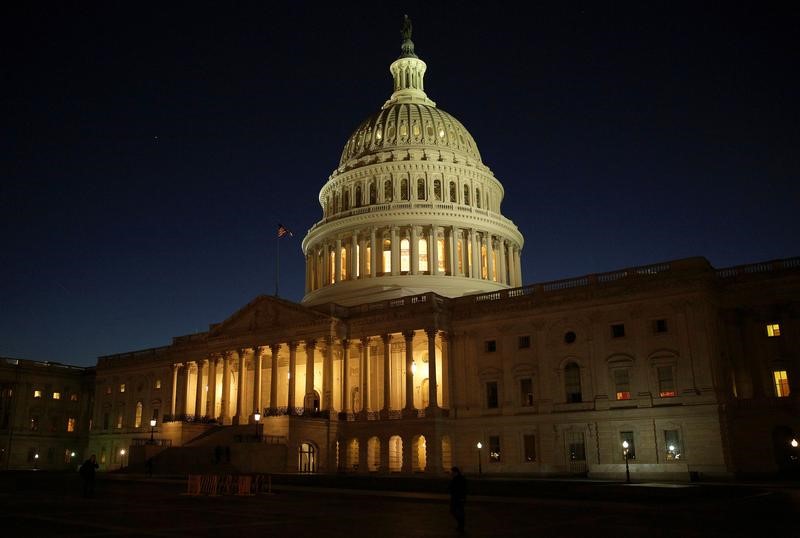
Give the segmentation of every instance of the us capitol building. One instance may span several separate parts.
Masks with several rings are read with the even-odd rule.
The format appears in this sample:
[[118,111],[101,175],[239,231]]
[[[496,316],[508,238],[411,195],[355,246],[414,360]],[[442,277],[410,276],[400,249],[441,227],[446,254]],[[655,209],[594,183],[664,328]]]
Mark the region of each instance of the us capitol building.
[[505,188],[485,163],[468,129],[429,98],[423,86],[427,65],[417,56],[407,27],[400,57],[390,65],[394,89],[382,108],[362,122],[345,143],[340,161],[318,194],[323,215],[303,239],[306,293],[301,304],[261,295],[206,332],[176,337],[168,346],[101,357],[93,369],[7,358],[0,361],[0,468],[66,468],[94,452],[103,470],[142,466],[150,458],[156,470],[174,473],[223,467],[243,472],[443,473],[455,464],[471,473],[624,477],[626,458],[634,477],[674,479],[786,471],[797,464],[798,451],[791,443],[800,433],[800,258],[718,269],[703,258],[684,259],[546,283],[524,284],[520,261],[525,240],[514,223],[500,212]]

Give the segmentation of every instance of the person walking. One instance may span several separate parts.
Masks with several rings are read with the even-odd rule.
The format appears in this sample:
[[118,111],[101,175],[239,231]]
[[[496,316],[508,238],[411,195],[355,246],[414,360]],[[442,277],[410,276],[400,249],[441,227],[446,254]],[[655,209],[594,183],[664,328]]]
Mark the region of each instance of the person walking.
[[89,498],[93,496],[94,490],[95,474],[96,470],[99,466],[96,461],[96,455],[92,454],[80,467],[79,472],[83,480],[83,495],[85,498]]
[[461,472],[459,468],[454,466],[451,470],[453,476],[450,482],[449,489],[451,498],[450,507],[450,511],[457,522],[457,528],[459,532],[464,532],[465,528],[465,505],[467,490],[467,486],[466,479]]

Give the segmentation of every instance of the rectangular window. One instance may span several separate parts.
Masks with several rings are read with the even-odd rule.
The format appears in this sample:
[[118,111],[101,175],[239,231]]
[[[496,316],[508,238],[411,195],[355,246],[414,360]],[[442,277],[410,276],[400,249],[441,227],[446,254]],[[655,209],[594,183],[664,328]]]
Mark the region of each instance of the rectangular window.
[[71,463],[72,453],[70,449],[65,449],[64,456],[64,463],[68,464]]
[[632,460],[636,459],[636,452],[634,440],[634,436],[633,432],[629,431],[620,432],[620,445],[622,448],[624,459],[625,453],[624,455],[625,449],[623,443],[626,442],[628,443],[627,452],[628,459]]
[[670,366],[664,366],[662,367],[657,367],[658,384],[659,388],[659,394],[661,398],[670,397],[674,397],[677,395],[675,390],[673,376],[673,368]]
[[488,340],[486,341],[485,342],[485,351],[488,352],[495,352],[496,350],[496,340]]
[[70,401],[78,401],[78,394],[76,393],[72,393],[70,396]]
[[525,349],[530,348],[530,336],[519,336],[518,341],[518,348],[521,349]]
[[126,388],[125,384],[123,383],[119,385],[119,391],[120,393],[124,393]]
[[766,326],[767,332],[768,337],[777,337],[781,335],[780,326],[780,325],[776,323],[774,324],[769,324]]
[[585,450],[585,441],[583,432],[568,432],[568,443],[569,457],[570,461],[586,461]]
[[154,383],[154,388],[156,389],[160,389],[161,387],[161,381],[160,379],[156,379]]
[[31,431],[38,431],[39,429],[39,417],[37,416],[31,416],[29,422],[29,427]]
[[67,428],[67,432],[72,432],[76,431],[76,419],[74,418],[68,418]]
[[103,428],[104,430],[108,430],[109,428],[109,415],[108,413],[104,413],[103,418]]
[[110,385],[106,387],[106,389],[105,393],[108,395],[112,394],[112,388]]
[[501,462],[500,440],[500,436],[489,436],[489,462]]
[[531,378],[525,378],[520,380],[520,398],[521,406],[525,407],[529,407],[533,406],[533,386]]
[[59,431],[60,420],[62,420],[58,417],[51,417],[50,426],[50,432],[55,432]]
[[38,390],[34,390],[34,394],[33,397],[36,398],[42,398],[42,391],[37,389]]
[[611,324],[611,329],[612,337],[615,338],[620,338],[625,336],[625,329],[624,324],[613,324],[612,326]]
[[616,391],[616,400],[627,400],[631,399],[629,372],[629,368],[618,368],[614,370],[614,379]]
[[61,393],[59,392],[53,392],[52,395],[52,399],[55,400],[60,400],[61,398]]
[[679,434],[679,430],[664,430],[665,449],[666,459],[668,461],[676,461],[681,459],[681,447]]
[[787,397],[790,395],[790,391],[788,378],[787,371],[783,370],[773,370],[773,376],[775,385],[776,397]]
[[487,382],[486,387],[487,408],[492,409],[498,408],[498,386],[497,382],[493,381],[491,382]]
[[529,434],[523,435],[523,457],[525,462],[536,462],[535,435]]
[[664,333],[668,332],[667,319],[658,319],[653,321],[653,327],[654,333]]
[[37,448],[33,447],[30,447],[28,453],[28,462],[34,462],[39,459],[38,458],[38,452]]
[[123,416],[120,412],[120,414],[118,414],[116,428],[118,429],[122,429],[123,425]]
[[54,462],[55,450],[53,447],[49,447],[47,451],[47,461],[48,463],[52,463]]

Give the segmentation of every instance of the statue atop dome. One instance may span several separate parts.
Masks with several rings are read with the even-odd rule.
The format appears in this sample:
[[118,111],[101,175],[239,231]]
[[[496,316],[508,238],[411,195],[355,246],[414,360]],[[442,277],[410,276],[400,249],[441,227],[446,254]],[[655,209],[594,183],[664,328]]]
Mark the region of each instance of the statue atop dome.
[[417,58],[417,57],[414,51],[414,45],[411,39],[412,31],[412,23],[407,14],[404,16],[403,25],[401,31],[401,35],[403,39],[403,42],[401,46],[402,53],[400,58]]

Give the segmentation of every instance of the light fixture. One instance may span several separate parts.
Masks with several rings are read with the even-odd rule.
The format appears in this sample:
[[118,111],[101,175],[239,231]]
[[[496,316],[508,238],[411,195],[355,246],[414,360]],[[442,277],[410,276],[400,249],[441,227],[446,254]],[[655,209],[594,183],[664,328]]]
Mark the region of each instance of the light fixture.
[[125,449],[120,449],[119,454],[123,456],[127,453],[126,452]]
[[675,447],[674,445],[670,445],[669,444],[668,449],[670,452],[674,452],[675,451]]
[[34,455],[34,459],[39,459],[39,454],[37,453],[35,454]]
[[75,457],[76,455],[76,454],[73,450],[70,454],[70,457]]
[[798,442],[796,438],[794,438],[790,441],[790,445],[794,448],[797,448],[798,446]]

